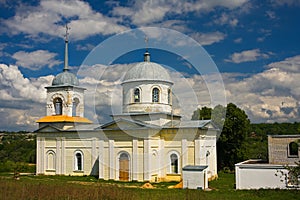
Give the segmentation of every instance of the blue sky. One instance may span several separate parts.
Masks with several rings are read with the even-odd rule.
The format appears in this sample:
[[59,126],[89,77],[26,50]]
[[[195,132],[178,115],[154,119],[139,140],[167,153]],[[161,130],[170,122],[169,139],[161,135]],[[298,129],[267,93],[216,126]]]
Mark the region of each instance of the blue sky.
[[[69,1],[61,1],[57,0],[45,1],[0,0],[0,82],[0,130],[33,130],[37,127],[34,121],[45,114],[45,86],[51,84],[53,76],[62,71],[64,56],[64,35],[66,22],[71,27],[69,49],[69,64],[75,74],[88,55],[98,44],[115,35],[132,29],[144,27],[157,27],[175,30],[192,38],[204,47],[216,64],[223,79],[227,101],[235,103],[245,110],[252,122],[290,122],[299,121],[300,77],[300,28],[299,24],[300,14],[300,0],[227,0],[219,1],[215,0],[181,1],[172,0],[118,1],[81,1],[77,0]],[[157,49],[150,49],[153,61],[172,66],[178,71],[186,74],[194,72],[184,65],[184,61],[179,59],[170,52],[163,52]],[[121,66],[108,77],[103,78],[102,82],[92,75],[92,65],[90,71],[80,83],[89,89],[96,87],[87,80],[96,80],[102,87],[102,91],[107,91],[119,84],[118,78],[121,73]],[[142,49],[125,55],[113,63],[126,65],[133,62],[142,61]],[[191,74],[184,80],[193,86],[201,82],[200,74]],[[189,113],[198,106],[190,104]],[[105,107],[105,101],[99,101],[99,107]],[[86,103],[92,102],[87,92]],[[209,105],[207,98],[201,105]],[[150,35],[149,45],[154,40]],[[106,117],[98,117],[99,121]],[[217,92],[220,87],[215,85]],[[185,89],[180,84],[178,88]],[[86,115],[92,116],[91,112]]]

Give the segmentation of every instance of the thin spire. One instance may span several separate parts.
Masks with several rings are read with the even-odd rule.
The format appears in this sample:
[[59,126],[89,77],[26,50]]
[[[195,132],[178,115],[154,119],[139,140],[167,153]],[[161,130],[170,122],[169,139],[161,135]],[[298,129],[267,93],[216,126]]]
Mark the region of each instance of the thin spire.
[[148,40],[149,40],[147,36],[145,36],[146,51],[144,54],[144,61],[146,62],[150,62],[150,53],[148,51]]
[[65,36],[65,51],[64,66],[64,70],[62,71],[67,71],[69,70],[68,61],[68,38],[70,27],[69,28],[67,23],[65,27],[66,28],[66,32],[64,36]]

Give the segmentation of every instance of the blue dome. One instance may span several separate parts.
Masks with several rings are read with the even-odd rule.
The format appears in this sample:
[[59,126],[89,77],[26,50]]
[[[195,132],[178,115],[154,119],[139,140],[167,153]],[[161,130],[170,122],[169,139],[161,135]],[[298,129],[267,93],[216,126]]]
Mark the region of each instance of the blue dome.
[[78,86],[79,84],[79,82],[75,74],[71,73],[67,71],[63,71],[65,72],[60,73],[54,78],[52,82],[52,86],[61,85],[67,85]]

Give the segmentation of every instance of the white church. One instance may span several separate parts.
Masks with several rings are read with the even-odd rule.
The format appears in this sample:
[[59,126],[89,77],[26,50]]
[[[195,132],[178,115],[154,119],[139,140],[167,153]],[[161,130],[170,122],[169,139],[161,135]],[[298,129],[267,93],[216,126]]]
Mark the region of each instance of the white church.
[[47,87],[46,115],[38,120],[39,128],[35,131],[37,135],[37,175],[69,175],[74,176],[93,175],[105,180],[134,181],[151,181],[155,182],[166,181],[181,181],[184,166],[203,166],[206,170],[208,179],[214,179],[217,175],[217,163],[216,146],[217,138],[220,132],[209,120],[192,120],[186,121],[182,120],[180,115],[173,114],[172,101],[172,80],[167,70],[160,65],[150,61],[150,55],[147,51],[144,55],[144,61],[134,64],[132,68],[128,70],[121,84],[123,93],[123,104],[122,113],[114,114],[111,122],[102,124],[94,124],[88,119],[84,117],[84,94],[85,88],[80,87],[79,82],[75,74],[71,73],[68,66],[68,39],[66,35],[65,46],[65,62],[63,71],[54,78],[51,85]]

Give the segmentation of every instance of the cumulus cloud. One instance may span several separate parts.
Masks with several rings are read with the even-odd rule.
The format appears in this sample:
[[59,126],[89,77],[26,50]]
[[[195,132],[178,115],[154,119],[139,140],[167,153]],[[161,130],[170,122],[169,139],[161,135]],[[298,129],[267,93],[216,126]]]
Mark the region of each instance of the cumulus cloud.
[[224,60],[228,62],[239,63],[246,62],[255,61],[262,58],[264,59],[269,58],[269,54],[260,52],[260,49],[254,49],[252,50],[247,50],[240,52],[233,53],[233,54],[229,56],[229,59]]
[[271,63],[267,66],[270,68],[279,69],[290,72],[299,72],[300,70],[300,55],[297,55],[297,56],[286,58],[285,60],[277,62]]
[[95,46],[91,44],[87,43],[89,44],[85,44],[83,45],[79,44],[76,46],[76,50],[83,51],[89,51],[94,50],[92,49],[96,47]]
[[[225,92],[221,82],[216,81],[220,74],[206,74],[202,75],[196,74],[186,77],[178,71],[171,70],[169,72],[174,83],[173,93],[176,100],[175,110],[183,115],[183,119],[190,119],[193,112],[198,106],[216,106],[218,103],[218,96],[211,100],[211,91],[222,95],[226,94],[227,102],[233,102],[246,111],[252,122],[292,122],[298,120],[300,115],[299,105],[300,93],[299,81],[300,77],[300,63],[299,61],[300,55],[298,55],[278,62],[270,63],[265,71],[253,75],[234,73],[225,73],[221,74],[225,87]],[[10,126],[22,129],[33,130],[36,126],[34,121],[45,114],[45,103],[46,91],[44,87],[50,85],[54,76],[46,76],[35,79],[26,79],[19,70],[17,66],[0,64],[0,99],[1,105],[0,112],[0,116],[3,120],[0,124],[0,129]],[[132,67],[132,64],[117,64],[109,66],[101,65],[83,66],[79,69],[78,74],[81,86],[87,88],[85,92],[85,116],[97,123],[104,123],[109,121],[111,114],[118,114],[122,112],[122,90],[121,85],[122,79],[127,70]]]
[[300,2],[297,0],[271,0],[271,3],[276,6],[281,6],[285,5],[292,6],[300,6]]
[[25,68],[27,68],[33,70],[38,70],[42,68],[44,66],[52,67],[61,63],[63,62],[59,61],[54,58],[58,55],[55,53],[53,53],[46,50],[39,50],[31,52],[19,51],[13,54],[12,57],[16,60],[16,64]]
[[36,120],[44,114],[45,110],[45,106],[46,92],[44,87],[49,86],[54,76],[45,76],[33,79],[25,78],[16,65],[10,65],[0,64],[0,100],[1,104],[0,111],[0,116],[1,120],[0,129],[5,130],[11,130],[12,128],[15,130],[34,130],[36,127],[35,119]]
[[299,109],[300,89],[298,81],[300,77],[300,63],[298,62],[299,56],[288,58],[282,61],[272,63],[268,65],[268,69],[260,73],[242,78],[237,74],[236,77],[223,74],[224,81],[226,86],[228,102],[233,102],[237,104],[246,111],[253,123],[254,122],[290,122],[297,121],[300,115]]
[[[116,16],[120,16],[126,19],[130,19],[134,24],[139,25],[145,25],[156,22],[161,21],[165,17],[170,14],[188,13],[193,12],[199,13],[204,12],[208,12],[213,10],[217,7],[224,7],[228,9],[234,9],[239,7],[245,4],[249,0],[233,1],[229,0],[221,1],[207,1],[203,0],[197,1],[184,1],[162,0],[155,1],[149,0],[144,1],[135,1],[131,7],[118,6],[113,9],[112,13]],[[236,21],[231,23],[237,23]]]
[[100,34],[106,35],[113,34],[126,30],[124,26],[118,24],[117,20],[115,19],[104,16],[101,13],[95,12],[87,2],[77,0],[70,2],[71,1],[48,0],[41,1],[39,5],[35,7],[22,5],[17,11],[15,16],[6,20],[3,22],[8,28],[11,34],[16,34],[23,33],[36,38],[42,33],[48,35],[59,37],[63,37],[64,29],[61,24],[64,24],[69,21],[69,26],[73,29],[71,37],[77,40],[84,39],[90,36]]
[[239,21],[238,20],[238,19],[233,16],[235,15],[224,13],[222,13],[221,16],[220,16],[216,19],[214,21],[215,24],[222,25],[227,25],[227,24],[233,27],[237,26]]
[[205,33],[195,33],[190,36],[202,45],[204,46],[207,45],[211,45],[211,44],[219,42],[223,40],[226,36],[225,34],[218,31],[217,32]]

